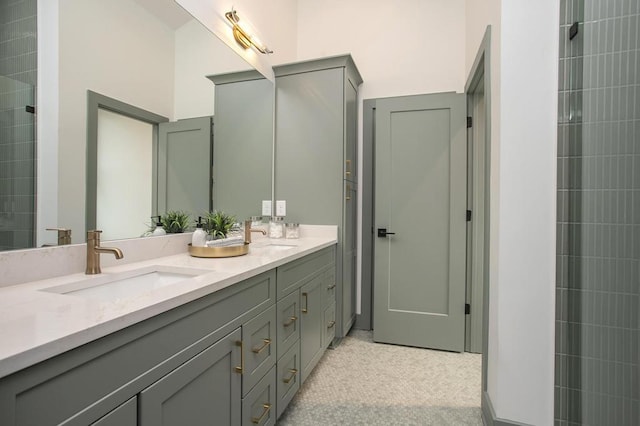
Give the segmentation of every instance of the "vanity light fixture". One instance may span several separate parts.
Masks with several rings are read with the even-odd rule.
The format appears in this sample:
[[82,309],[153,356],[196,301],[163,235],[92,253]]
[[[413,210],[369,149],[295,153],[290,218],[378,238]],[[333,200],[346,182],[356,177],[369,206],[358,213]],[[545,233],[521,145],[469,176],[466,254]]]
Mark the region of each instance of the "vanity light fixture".
[[233,9],[230,11],[225,13],[225,17],[232,25],[233,35],[236,41],[245,49],[247,49],[253,46],[257,51],[263,54],[269,54],[274,53],[269,48],[261,43],[254,37],[247,33],[248,32],[239,25],[240,19],[236,11]]

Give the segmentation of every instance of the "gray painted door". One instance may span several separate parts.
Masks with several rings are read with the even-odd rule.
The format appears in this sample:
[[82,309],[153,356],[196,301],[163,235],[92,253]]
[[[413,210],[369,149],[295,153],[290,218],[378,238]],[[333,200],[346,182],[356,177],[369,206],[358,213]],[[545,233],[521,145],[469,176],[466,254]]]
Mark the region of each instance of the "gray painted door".
[[170,210],[183,210],[197,217],[210,210],[211,206],[211,117],[200,117],[191,119],[180,120],[176,122],[160,123],[159,128],[157,180],[158,184],[158,215]]
[[376,152],[375,193],[376,231],[383,229],[396,234],[375,238],[374,293],[374,341],[462,352],[464,347],[466,175],[465,95],[452,93],[381,99],[376,102],[375,135]]

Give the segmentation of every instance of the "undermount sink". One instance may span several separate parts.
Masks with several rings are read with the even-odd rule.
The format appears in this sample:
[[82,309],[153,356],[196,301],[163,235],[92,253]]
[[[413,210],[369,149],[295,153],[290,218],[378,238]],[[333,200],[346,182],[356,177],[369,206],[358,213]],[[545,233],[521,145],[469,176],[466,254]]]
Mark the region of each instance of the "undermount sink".
[[267,243],[261,244],[256,247],[259,248],[263,248],[272,250],[277,251],[282,251],[291,249],[297,246],[295,244],[277,243],[273,242],[269,242]]
[[82,297],[104,301],[120,299],[159,289],[213,271],[188,268],[155,265],[129,271],[111,274],[106,273],[87,279],[41,290],[47,292]]

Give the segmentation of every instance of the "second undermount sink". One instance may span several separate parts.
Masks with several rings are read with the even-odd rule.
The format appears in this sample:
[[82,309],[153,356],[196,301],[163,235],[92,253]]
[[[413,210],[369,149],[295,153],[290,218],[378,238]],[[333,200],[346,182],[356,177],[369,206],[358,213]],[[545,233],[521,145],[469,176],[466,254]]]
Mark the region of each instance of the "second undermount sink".
[[205,270],[189,268],[155,265],[118,273],[106,273],[87,279],[44,289],[42,291],[105,301],[120,299],[159,289],[174,284],[179,283],[199,275],[212,272],[211,270]]
[[297,246],[298,245],[292,244],[294,243],[289,244],[285,243],[278,243],[271,241],[269,241],[269,242],[257,244],[256,247],[258,248],[262,248],[271,250],[276,251],[280,251],[289,250]]

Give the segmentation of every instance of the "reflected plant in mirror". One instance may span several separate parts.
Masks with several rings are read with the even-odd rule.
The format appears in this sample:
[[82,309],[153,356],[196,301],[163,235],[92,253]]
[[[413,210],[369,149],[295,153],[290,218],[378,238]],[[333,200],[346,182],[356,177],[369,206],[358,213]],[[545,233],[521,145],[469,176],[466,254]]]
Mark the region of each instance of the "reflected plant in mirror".
[[173,233],[182,233],[189,229],[191,222],[191,218],[189,214],[185,212],[181,211],[168,211],[166,214],[161,216],[161,222],[164,229],[168,234]]

